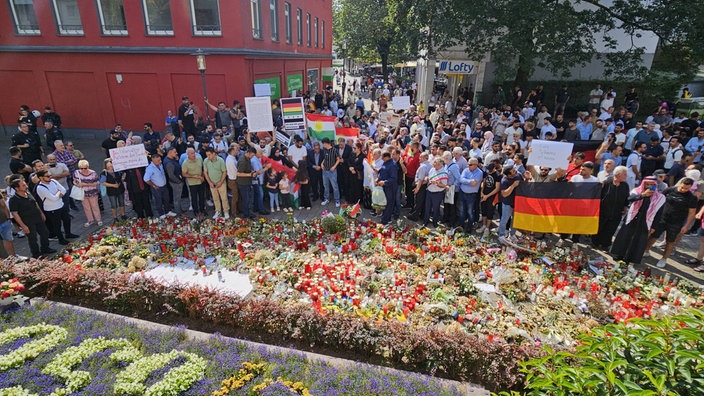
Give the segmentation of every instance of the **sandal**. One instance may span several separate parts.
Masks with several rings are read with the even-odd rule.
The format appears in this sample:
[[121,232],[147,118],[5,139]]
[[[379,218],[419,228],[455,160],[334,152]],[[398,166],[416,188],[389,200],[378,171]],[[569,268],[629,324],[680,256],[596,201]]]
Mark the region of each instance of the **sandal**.
[[698,259],[694,258],[693,258],[685,261],[685,264],[690,265],[696,265],[701,264],[702,261]]
[[700,265],[697,267],[693,268],[694,271],[699,272],[704,272],[704,265]]

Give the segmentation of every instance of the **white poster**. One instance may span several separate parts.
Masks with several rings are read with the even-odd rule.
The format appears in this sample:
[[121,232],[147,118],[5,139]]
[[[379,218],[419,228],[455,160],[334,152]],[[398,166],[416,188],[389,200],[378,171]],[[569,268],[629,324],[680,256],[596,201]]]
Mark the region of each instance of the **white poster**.
[[120,171],[142,167],[146,167],[148,164],[147,155],[143,144],[139,144],[137,145],[132,145],[119,148],[114,148],[109,150],[113,165],[115,171]]
[[248,123],[248,128],[250,132],[270,132],[274,130],[273,125],[273,118],[271,104],[271,100],[269,96],[263,97],[245,97],[245,105]]
[[394,128],[398,125],[400,118],[400,116],[392,112],[381,112],[380,114],[379,112],[379,117],[381,124],[381,125]]
[[530,150],[527,162],[528,165],[539,166],[543,167],[567,169],[569,165],[569,159],[573,149],[574,143],[539,140],[533,140],[531,144]]
[[392,106],[394,110],[394,111],[399,110],[406,110],[410,108],[410,97],[408,96],[394,96],[392,99]]
[[255,82],[254,87],[254,92],[256,97],[272,96],[271,95],[271,85],[268,83],[256,84]]

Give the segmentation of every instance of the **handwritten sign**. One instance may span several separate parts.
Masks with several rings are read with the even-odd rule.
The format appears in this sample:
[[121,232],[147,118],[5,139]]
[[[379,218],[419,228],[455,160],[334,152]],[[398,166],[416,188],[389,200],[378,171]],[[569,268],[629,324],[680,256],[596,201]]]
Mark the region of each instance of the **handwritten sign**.
[[392,106],[394,110],[405,110],[410,108],[410,97],[408,96],[394,96],[392,99]]
[[119,148],[114,148],[109,150],[113,165],[115,171],[120,171],[142,167],[146,167],[148,164],[147,155],[143,144],[138,144],[136,145],[132,145]]
[[529,155],[527,164],[535,166],[547,167],[555,169],[556,168],[567,169],[569,165],[569,160],[574,144],[565,142],[559,142],[540,140],[533,140],[531,144],[531,149]]
[[381,125],[395,128],[398,124],[400,117],[399,115],[392,112],[381,112],[380,114],[379,112],[379,117],[381,124]]
[[273,131],[273,118],[271,104],[271,99],[268,95],[263,97],[245,97],[245,104],[249,131],[254,132]]

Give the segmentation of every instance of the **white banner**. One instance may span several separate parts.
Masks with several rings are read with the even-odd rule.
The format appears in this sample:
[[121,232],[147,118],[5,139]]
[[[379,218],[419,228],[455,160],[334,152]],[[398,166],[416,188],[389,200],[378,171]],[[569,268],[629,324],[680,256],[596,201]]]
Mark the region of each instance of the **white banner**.
[[567,170],[569,163],[569,159],[572,153],[574,143],[539,140],[534,139],[531,144],[530,150],[527,162],[528,165],[547,167],[554,169],[559,168]]
[[109,150],[113,165],[115,171],[120,171],[142,167],[146,167],[148,164],[147,155],[143,144],[138,144],[136,145],[132,145],[119,148],[113,148]]
[[248,128],[250,132],[269,132],[273,131],[273,118],[271,104],[271,99],[268,95],[264,97],[245,97],[245,105],[248,124]]
[[411,104],[410,101],[410,97],[408,96],[394,96],[392,99],[392,104],[393,110],[405,110],[409,109]]

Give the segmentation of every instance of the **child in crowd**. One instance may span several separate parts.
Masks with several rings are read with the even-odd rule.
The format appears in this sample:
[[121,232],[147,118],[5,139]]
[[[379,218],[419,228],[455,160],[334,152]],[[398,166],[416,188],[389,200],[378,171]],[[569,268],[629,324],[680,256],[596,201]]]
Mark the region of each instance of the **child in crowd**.
[[309,211],[311,209],[309,176],[308,171],[306,160],[299,160],[298,167],[296,174],[292,182],[300,184],[299,197],[299,208],[301,209],[305,208]]
[[278,198],[279,188],[279,180],[276,171],[272,166],[265,175],[265,188],[269,194],[270,200],[270,212],[280,211],[279,196]]
[[293,211],[291,207],[292,205],[291,201],[290,186],[290,181],[286,172],[281,172],[280,176],[280,180],[278,184],[278,187],[281,194],[281,203],[284,211],[289,212]]

